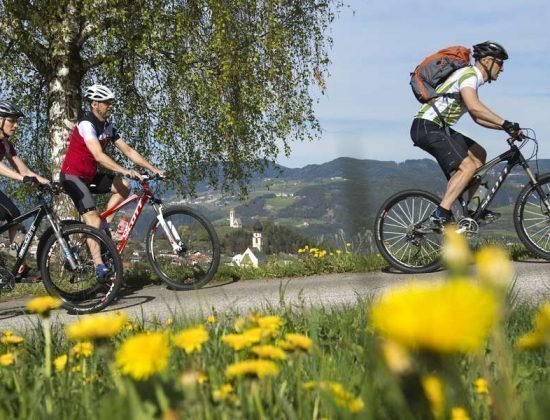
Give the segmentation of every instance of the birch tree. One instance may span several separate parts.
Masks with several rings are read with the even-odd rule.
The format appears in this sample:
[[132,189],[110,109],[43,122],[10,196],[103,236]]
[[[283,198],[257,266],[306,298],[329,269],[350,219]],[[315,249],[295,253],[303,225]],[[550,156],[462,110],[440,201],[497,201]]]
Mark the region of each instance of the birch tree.
[[146,156],[176,175],[183,192],[192,192],[199,180],[227,188],[237,186],[246,192],[246,182],[254,172],[260,171],[280,154],[290,155],[292,141],[312,140],[318,136],[319,126],[313,108],[316,97],[324,91],[330,43],[330,25],[342,4],[339,0],[96,0],[0,0],[0,85],[2,98],[11,98],[27,111],[29,118],[21,128],[19,147],[32,167],[47,174],[55,174],[59,169],[70,130],[83,108],[81,87],[94,83],[104,83],[116,92],[114,120],[124,138]]

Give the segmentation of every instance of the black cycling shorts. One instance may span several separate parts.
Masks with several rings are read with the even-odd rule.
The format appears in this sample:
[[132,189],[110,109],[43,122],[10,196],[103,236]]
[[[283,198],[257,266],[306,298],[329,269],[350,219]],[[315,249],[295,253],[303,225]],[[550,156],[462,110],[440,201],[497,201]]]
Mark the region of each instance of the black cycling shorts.
[[461,163],[468,155],[468,150],[478,143],[449,127],[448,126],[449,134],[448,135],[444,127],[442,127],[431,121],[417,118],[413,120],[410,134],[415,146],[419,147],[434,156],[448,179],[457,170]]
[[7,221],[9,222],[15,218],[20,216],[21,213],[9,197],[7,197],[4,193],[0,191],[0,221]]
[[91,194],[103,194],[111,192],[111,188],[113,183],[114,175],[111,175],[103,173],[97,173],[93,180],[89,182],[85,181],[74,175],[61,173],[60,178],[66,193],[71,197],[80,214],[84,214],[97,208],[95,202]]

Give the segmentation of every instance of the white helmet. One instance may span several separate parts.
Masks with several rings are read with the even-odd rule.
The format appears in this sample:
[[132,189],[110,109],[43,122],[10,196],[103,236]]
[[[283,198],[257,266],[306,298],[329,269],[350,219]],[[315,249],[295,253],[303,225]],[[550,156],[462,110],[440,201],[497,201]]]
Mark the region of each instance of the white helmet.
[[101,101],[109,101],[114,100],[115,96],[113,92],[107,87],[103,85],[97,84],[93,84],[95,85],[90,86],[85,89],[84,94],[85,98],[90,100]]

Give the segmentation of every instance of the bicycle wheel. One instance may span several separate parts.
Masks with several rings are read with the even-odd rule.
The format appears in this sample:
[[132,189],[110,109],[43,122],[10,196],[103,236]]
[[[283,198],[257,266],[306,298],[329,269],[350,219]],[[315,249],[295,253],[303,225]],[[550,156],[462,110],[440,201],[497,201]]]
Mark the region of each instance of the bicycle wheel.
[[437,270],[440,266],[441,243],[442,235],[430,227],[429,217],[440,201],[435,195],[424,191],[416,190],[406,190],[398,193],[389,198],[381,207],[375,219],[375,242],[381,254],[392,267],[407,273],[423,273]]
[[[41,272],[44,286],[51,295],[60,298],[63,302],[63,306],[71,312],[80,314],[100,311],[112,302],[117,295],[122,283],[123,268],[121,260],[114,245],[103,232],[83,224],[62,226],[62,235],[78,264],[77,268],[73,270],[70,265],[57,238],[53,233],[47,238],[39,258]],[[101,280],[97,278],[95,266],[87,241],[88,239],[92,239],[99,243],[102,261],[112,274]]]
[[187,290],[200,288],[210,281],[216,272],[220,261],[220,247],[217,235],[212,225],[204,216],[192,209],[185,206],[173,206],[163,210],[163,216],[166,224],[176,238],[180,250],[174,250],[164,229],[157,218],[153,220],[148,229],[146,244],[146,248],[148,259],[154,270],[165,283],[177,290]]
[[543,201],[550,201],[550,174],[545,174],[538,178],[539,185],[544,195],[541,197],[539,193],[531,184],[527,184],[520,193],[516,202],[514,209],[514,225],[519,238],[529,251],[546,260],[550,260],[550,212]]

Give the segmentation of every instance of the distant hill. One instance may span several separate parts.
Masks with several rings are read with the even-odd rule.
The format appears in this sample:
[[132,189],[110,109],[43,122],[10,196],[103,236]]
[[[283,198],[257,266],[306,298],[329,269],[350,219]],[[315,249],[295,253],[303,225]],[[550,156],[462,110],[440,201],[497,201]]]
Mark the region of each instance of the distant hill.
[[[258,219],[292,227],[302,234],[316,239],[333,237],[337,235],[349,237],[372,230],[375,214],[383,202],[393,194],[404,189],[420,189],[430,191],[441,196],[446,186],[446,179],[436,162],[430,159],[410,160],[399,163],[388,161],[364,160],[349,158],[339,158],[323,164],[306,166],[302,168],[270,168],[263,174],[256,174],[250,184],[250,196],[242,202],[236,196],[228,196],[204,187],[200,190],[197,197],[181,200],[173,190],[164,195],[170,202],[181,201],[204,212],[219,228],[229,229],[229,210],[234,207],[237,217],[241,218],[244,226],[250,226]],[[511,206],[527,179],[522,170],[511,175],[496,196],[493,207]],[[137,227],[136,235],[143,234],[148,222],[153,216],[151,209],[146,209],[143,221]],[[512,219],[508,215],[496,228],[513,235]],[[540,172],[550,171],[550,160],[540,160],[539,165]],[[493,168],[490,175],[495,180],[503,165]]]

